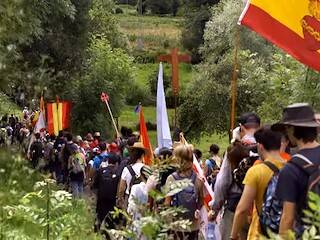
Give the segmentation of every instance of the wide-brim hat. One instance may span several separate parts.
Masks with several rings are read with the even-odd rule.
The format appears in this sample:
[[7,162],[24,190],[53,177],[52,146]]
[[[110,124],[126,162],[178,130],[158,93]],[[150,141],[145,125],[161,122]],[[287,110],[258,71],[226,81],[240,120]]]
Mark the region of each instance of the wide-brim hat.
[[283,117],[281,121],[273,125],[272,125],[271,129],[275,131],[285,131],[285,127],[288,126],[307,127],[316,128],[320,127],[320,123],[316,120],[314,111],[313,110],[309,104],[305,103],[300,103],[296,104],[290,105],[284,109],[283,113]]
[[143,150],[145,153],[145,155],[149,156],[151,155],[150,150],[145,147],[142,143],[143,142],[135,142],[133,146],[129,147],[129,151],[131,151],[137,149]]

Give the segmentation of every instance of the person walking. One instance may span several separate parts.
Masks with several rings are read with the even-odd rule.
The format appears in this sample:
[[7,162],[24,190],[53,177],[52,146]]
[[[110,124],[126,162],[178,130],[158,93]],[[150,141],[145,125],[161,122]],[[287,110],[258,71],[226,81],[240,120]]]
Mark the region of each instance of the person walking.
[[279,233],[286,239],[289,230],[293,230],[296,234],[296,238],[300,238],[304,230],[302,219],[303,219],[303,211],[307,206],[307,194],[310,187],[308,182],[311,175],[316,173],[319,181],[313,183],[319,187],[320,146],[317,140],[318,133],[317,129],[320,125],[316,120],[314,110],[307,104],[293,104],[284,109],[282,121],[275,124],[271,127],[275,130],[281,131],[286,133],[292,146],[296,146],[298,150],[297,154],[293,155],[292,158],[280,173],[276,192],[276,196],[283,202],[283,210],[281,219]]
[[204,203],[204,185],[202,181],[198,178],[196,173],[193,170],[193,149],[192,145],[187,145],[181,144],[175,148],[173,152],[173,159],[179,163],[179,169],[168,177],[166,182],[166,186],[169,187],[175,182],[185,179],[189,179],[192,184],[175,195],[166,197],[165,201],[165,205],[169,206],[182,207],[188,211],[179,216],[185,219],[191,221],[190,232],[186,232],[185,230],[178,230],[173,233],[175,239],[184,240],[197,240],[199,235],[200,225],[199,212],[202,207]]

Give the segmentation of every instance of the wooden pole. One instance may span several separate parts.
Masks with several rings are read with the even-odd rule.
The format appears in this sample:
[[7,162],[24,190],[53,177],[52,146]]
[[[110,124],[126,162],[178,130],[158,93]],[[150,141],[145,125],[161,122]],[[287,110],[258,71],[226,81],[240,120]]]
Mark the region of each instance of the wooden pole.
[[236,33],[235,47],[234,64],[232,77],[231,84],[231,103],[230,122],[230,128],[229,137],[231,141],[232,136],[232,132],[235,127],[236,121],[236,115],[237,95],[237,89],[238,71],[239,71],[238,66],[238,53],[240,46],[240,28],[241,27],[237,26]]
[[105,103],[107,107],[109,113],[112,120],[113,125],[116,132],[118,138],[120,136],[119,131],[118,131],[116,123],[110,108],[109,104],[107,100],[105,100]]

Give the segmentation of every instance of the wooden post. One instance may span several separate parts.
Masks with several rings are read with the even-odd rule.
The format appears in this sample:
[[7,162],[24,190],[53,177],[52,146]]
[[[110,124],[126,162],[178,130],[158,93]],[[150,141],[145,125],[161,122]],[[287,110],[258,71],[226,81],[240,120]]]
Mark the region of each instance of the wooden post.
[[230,141],[232,137],[232,132],[235,127],[236,121],[236,115],[237,95],[237,89],[238,71],[239,73],[238,64],[238,53],[240,46],[240,28],[241,27],[237,26],[236,33],[235,47],[234,64],[232,77],[231,84],[231,102],[230,121],[230,128],[229,137]]

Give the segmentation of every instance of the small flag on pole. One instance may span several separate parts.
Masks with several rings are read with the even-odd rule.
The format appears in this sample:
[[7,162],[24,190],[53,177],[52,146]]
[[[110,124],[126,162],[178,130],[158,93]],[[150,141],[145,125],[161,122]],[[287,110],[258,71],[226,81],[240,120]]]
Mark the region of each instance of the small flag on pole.
[[63,102],[48,103],[47,106],[48,126],[48,130],[49,134],[53,134],[58,137],[59,131],[67,129],[70,125],[69,124],[71,107],[71,103],[67,101],[61,101]]
[[142,106],[140,104],[140,111],[139,115],[140,125],[140,140],[146,149],[149,149],[150,155],[151,156],[145,156],[144,159],[144,163],[147,165],[152,165],[153,157],[153,151],[148,134],[146,124],[144,119],[144,115]]

